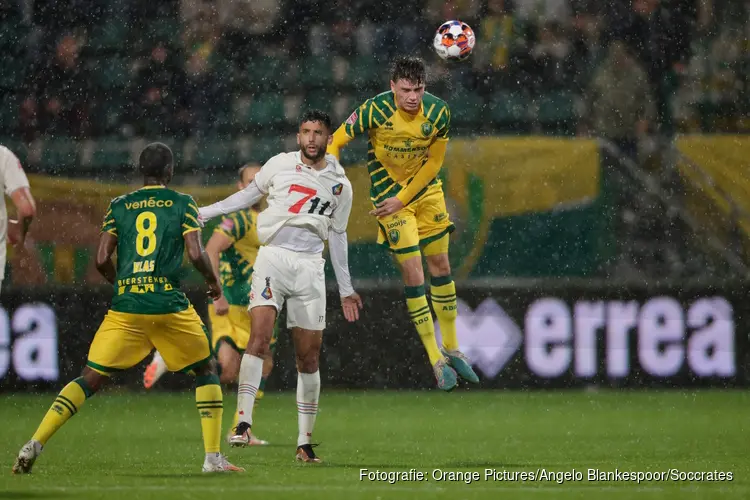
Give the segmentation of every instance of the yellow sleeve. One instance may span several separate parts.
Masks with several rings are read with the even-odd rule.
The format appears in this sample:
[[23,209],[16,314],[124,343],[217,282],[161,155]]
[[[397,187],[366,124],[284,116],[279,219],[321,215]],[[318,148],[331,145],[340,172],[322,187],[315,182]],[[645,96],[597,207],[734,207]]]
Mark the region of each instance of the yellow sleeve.
[[111,202],[105,214],[102,226],[100,232],[108,232],[117,237],[117,232],[115,220],[112,209],[112,204]]
[[333,155],[340,160],[340,149],[357,136],[364,134],[369,130],[375,128],[380,125],[376,117],[373,117],[373,99],[368,99],[355,110],[333,135],[332,143],[327,147],[327,152]]
[[187,206],[182,221],[183,236],[190,232],[202,230],[199,221],[199,210],[192,197],[189,197],[187,201]]
[[403,189],[395,196],[405,205],[406,205],[423,189],[437,176],[443,164],[447,148],[448,140],[437,140],[429,147],[428,154],[428,159],[416,174],[411,182]]
[[336,131],[333,135],[332,142],[327,148],[327,152],[333,155],[340,160],[340,150],[354,138],[354,136],[349,136],[346,131],[346,124],[342,124]]

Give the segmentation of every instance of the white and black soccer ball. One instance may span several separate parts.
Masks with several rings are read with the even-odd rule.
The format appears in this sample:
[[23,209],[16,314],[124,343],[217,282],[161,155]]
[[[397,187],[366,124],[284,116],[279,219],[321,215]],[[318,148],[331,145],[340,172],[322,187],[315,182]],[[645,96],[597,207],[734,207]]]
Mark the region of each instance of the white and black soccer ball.
[[469,57],[473,50],[476,42],[475,35],[471,27],[466,23],[456,20],[452,20],[444,23],[438,28],[433,40],[433,48],[441,59],[449,61],[460,61]]

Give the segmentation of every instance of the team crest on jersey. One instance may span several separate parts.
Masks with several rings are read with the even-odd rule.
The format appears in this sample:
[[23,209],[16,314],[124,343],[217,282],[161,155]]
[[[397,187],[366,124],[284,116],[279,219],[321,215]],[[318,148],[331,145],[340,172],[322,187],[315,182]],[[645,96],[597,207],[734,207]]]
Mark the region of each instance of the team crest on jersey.
[[226,218],[221,222],[220,227],[225,231],[230,231],[234,228],[234,223],[232,219],[228,218]]
[[400,231],[397,229],[391,229],[388,233],[388,237],[393,244],[397,244],[400,239]]
[[358,115],[356,111],[354,111],[349,117],[346,121],[346,124],[351,125],[352,125],[357,122],[358,116]]
[[298,164],[297,166],[296,164],[296,172],[301,172],[302,170],[302,166]]
[[422,134],[426,137],[430,135],[433,131],[433,127],[432,123],[428,122],[426,122],[422,124],[421,129]]
[[340,183],[335,185],[332,188],[332,193],[337,196],[340,195],[343,189],[343,184]]
[[266,286],[262,292],[261,295],[264,299],[269,300],[273,297],[273,296],[270,283],[270,277],[266,277],[265,280],[266,282]]

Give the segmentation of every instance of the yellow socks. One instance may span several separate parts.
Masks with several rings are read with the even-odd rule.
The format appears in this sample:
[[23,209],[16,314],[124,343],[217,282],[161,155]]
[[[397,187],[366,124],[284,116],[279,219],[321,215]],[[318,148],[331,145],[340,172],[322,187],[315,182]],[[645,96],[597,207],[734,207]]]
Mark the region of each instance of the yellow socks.
[[84,403],[86,399],[94,394],[83,378],[79,377],[65,386],[60,392],[40,424],[32,439],[39,442],[43,445],[77,412]]
[[223,398],[218,376],[214,375],[196,377],[196,404],[200,417],[205,450],[206,453],[216,453],[220,452],[221,433],[223,410]]
[[438,277],[431,277],[431,301],[440,326],[443,347],[449,351],[460,349],[459,348],[456,331],[457,304],[455,284],[450,275],[446,276]]
[[410,317],[421,339],[429,358],[431,365],[433,365],[443,357],[436,343],[435,333],[430,308],[425,295],[425,289],[423,285],[417,286],[409,286],[405,287],[406,302],[409,311]]

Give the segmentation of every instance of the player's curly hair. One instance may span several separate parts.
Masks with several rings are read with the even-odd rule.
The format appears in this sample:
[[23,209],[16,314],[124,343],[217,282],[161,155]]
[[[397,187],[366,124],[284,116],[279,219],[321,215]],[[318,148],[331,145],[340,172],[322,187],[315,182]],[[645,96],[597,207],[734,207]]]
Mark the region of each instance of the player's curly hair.
[[426,81],[426,66],[424,60],[415,56],[398,56],[393,62],[391,68],[391,81],[396,82],[401,79],[403,79],[415,84],[424,84]]
[[314,109],[304,112],[301,116],[299,122],[300,127],[304,122],[319,122],[325,126],[329,132],[332,131],[332,122],[331,118],[328,114],[323,111]]
[[168,176],[168,172],[173,163],[173,154],[171,150],[166,144],[159,142],[155,142],[146,146],[140,154],[138,166],[140,173],[146,177],[162,179]]

